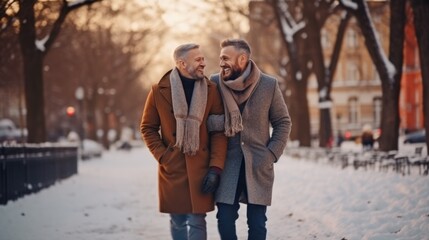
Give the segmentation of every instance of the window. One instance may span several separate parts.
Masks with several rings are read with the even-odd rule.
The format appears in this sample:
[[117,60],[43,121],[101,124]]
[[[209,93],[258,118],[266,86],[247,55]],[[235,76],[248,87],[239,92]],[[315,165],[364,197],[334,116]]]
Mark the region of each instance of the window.
[[382,103],[382,98],[380,97],[375,97],[373,100],[373,114],[374,126],[379,127],[380,127],[381,123],[381,119]]
[[346,76],[346,80],[349,81],[356,81],[360,79],[360,76],[357,64],[353,62],[349,61],[350,62],[347,62]]
[[354,124],[358,123],[358,101],[357,97],[350,97],[348,101],[348,108],[349,112],[348,115],[349,119],[349,123]]
[[346,38],[347,46],[350,48],[356,48],[358,45],[357,35],[355,31],[350,29],[350,30],[347,31]]

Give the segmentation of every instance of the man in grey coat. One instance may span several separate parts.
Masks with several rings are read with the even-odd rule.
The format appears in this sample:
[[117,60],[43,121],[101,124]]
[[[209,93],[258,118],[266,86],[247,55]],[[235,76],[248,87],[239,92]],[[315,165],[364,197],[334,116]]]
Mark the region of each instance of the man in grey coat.
[[[238,218],[239,202],[247,203],[248,240],[257,240],[266,239],[267,232],[266,225],[267,218],[266,214],[267,206],[271,205],[272,191],[274,176],[273,163],[277,162],[283,152],[287,142],[291,128],[291,121],[288,110],[276,79],[261,72],[251,58],[251,50],[249,44],[243,39],[227,39],[221,42],[220,65],[220,73],[212,75],[210,79],[217,83],[223,99],[225,111],[225,116],[213,116],[209,119],[208,126],[214,130],[223,129],[228,137],[228,147],[227,156],[219,187],[216,192],[215,199],[218,210],[217,215],[219,232],[222,240],[237,240],[235,222]],[[270,135],[270,124],[273,129]]]

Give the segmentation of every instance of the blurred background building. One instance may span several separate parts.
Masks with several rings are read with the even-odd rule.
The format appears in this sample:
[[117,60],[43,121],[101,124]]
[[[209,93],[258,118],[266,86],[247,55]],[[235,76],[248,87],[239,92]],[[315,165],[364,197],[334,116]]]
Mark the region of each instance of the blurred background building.
[[[381,82],[376,69],[365,46],[364,40],[356,19],[350,18],[343,41],[342,48],[332,87],[332,116],[334,133],[340,131],[350,137],[355,137],[360,135],[364,126],[369,125],[375,130],[379,128],[381,120],[382,100]],[[250,19],[249,41],[252,46],[254,59],[265,71],[276,76],[285,82],[286,73],[282,64],[287,61],[284,57],[287,53],[283,46],[278,28],[271,8],[265,1],[250,1],[249,5]],[[408,19],[406,29],[406,41],[404,49],[404,61],[402,82],[400,111],[401,117],[401,131],[408,132],[423,128],[422,99],[422,82],[418,54],[418,49],[412,20]],[[387,1],[368,1],[368,6],[376,29],[379,34],[379,39],[383,47],[387,52],[389,40],[389,5]],[[318,92],[316,79],[312,75],[308,84],[308,96],[310,107],[311,131],[313,136],[318,136],[319,120],[319,113]],[[327,63],[330,59],[339,22],[339,16],[333,16],[328,19],[321,33],[321,41]],[[287,86],[283,85],[284,90],[286,99],[288,94]],[[407,14],[413,15],[409,7]]]

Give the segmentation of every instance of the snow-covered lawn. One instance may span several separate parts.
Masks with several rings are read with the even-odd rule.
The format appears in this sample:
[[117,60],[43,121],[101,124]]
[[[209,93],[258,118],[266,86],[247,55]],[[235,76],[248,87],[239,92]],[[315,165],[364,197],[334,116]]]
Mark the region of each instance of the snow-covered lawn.
[[[415,240],[429,239],[429,177],[417,175],[402,175],[391,172],[386,172],[345,169],[305,160],[296,160],[283,156],[275,166],[276,179],[275,180],[273,205],[268,208],[268,239],[342,239],[355,240],[366,239],[381,240],[400,239]],[[0,207],[0,240],[68,240],[87,239],[114,240],[118,239],[135,240],[169,239],[169,215],[158,213],[157,180],[157,164],[145,147],[129,151],[115,151],[105,152],[102,158],[79,162],[79,174],[62,181],[51,187]],[[241,205],[240,218],[237,224],[239,239],[247,239],[245,212],[245,205]],[[216,226],[215,211],[207,215],[209,239],[219,239]]]

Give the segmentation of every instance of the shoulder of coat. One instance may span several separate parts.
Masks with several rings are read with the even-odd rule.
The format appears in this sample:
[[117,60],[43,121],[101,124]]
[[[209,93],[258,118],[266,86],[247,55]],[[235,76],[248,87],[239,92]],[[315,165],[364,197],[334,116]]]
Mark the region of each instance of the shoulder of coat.
[[215,73],[215,74],[210,75],[210,77],[209,77],[211,81],[215,82],[217,85],[219,82],[219,73]]
[[207,84],[209,89],[213,89],[212,88],[216,89],[217,87],[217,83],[213,81],[209,80],[207,80]]
[[266,81],[270,81],[277,82],[277,78],[271,75],[264,73],[261,72],[261,79],[264,79]]
[[172,69],[168,71],[161,77],[160,81],[155,85],[158,85],[160,87],[169,87],[170,85],[170,74],[172,71]]

